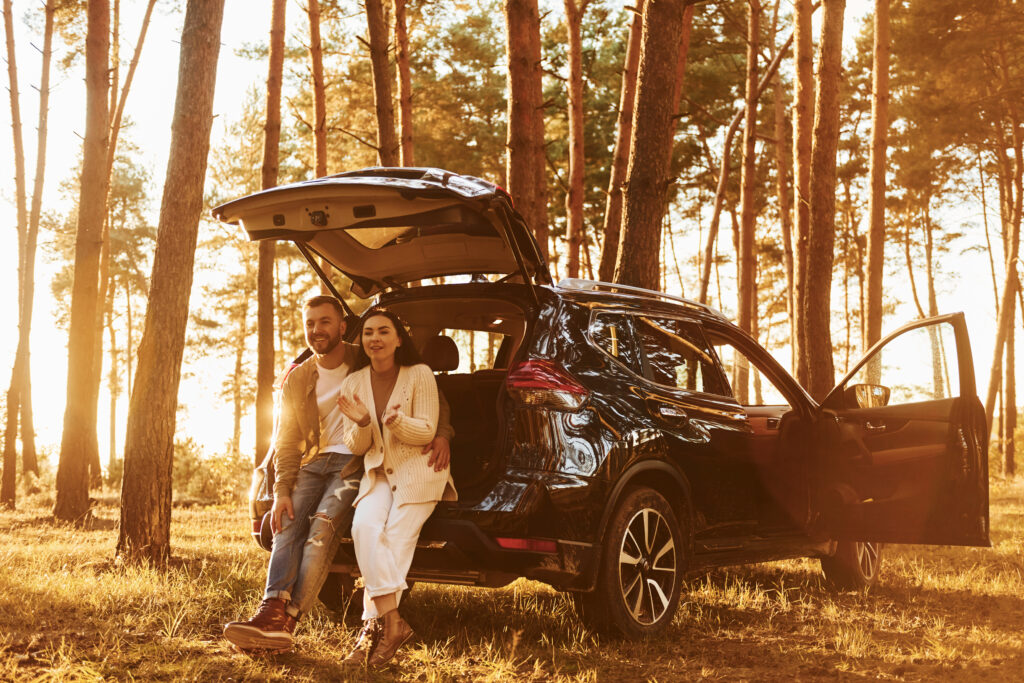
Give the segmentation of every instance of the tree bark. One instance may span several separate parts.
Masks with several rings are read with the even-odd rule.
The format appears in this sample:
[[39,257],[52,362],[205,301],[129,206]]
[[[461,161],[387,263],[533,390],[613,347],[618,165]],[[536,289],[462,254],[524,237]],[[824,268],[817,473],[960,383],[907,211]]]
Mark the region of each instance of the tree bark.
[[629,157],[629,146],[632,134],[637,74],[642,36],[644,0],[638,0],[630,27],[623,70],[615,142],[607,194],[603,228],[604,239],[599,266],[598,279],[607,282],[613,279],[622,219],[623,185],[626,175]]
[[319,0],[308,0],[308,12],[310,35],[310,53],[314,100],[314,123],[313,127],[315,148],[315,177],[321,177],[327,175],[326,123],[326,106],[322,43],[320,29],[320,11]]
[[537,0],[505,0],[506,40],[508,64],[508,125],[506,142],[507,152],[506,175],[509,192],[517,208],[533,231],[538,247],[546,261],[548,256],[547,200],[540,37],[540,22]]
[[1015,431],[1017,423],[1017,416],[1015,390],[1014,316],[1014,308],[1011,303],[1005,349],[1006,357],[1005,377],[1004,381],[1003,422],[1003,476],[1012,477],[1016,474],[1015,461]]
[[614,277],[614,282],[656,290],[660,279],[660,230],[665,207],[679,93],[664,87],[664,83],[675,83],[681,50],[688,47],[688,38],[692,20],[693,5],[686,6],[682,0],[648,0],[645,10],[637,88],[635,117],[624,199],[623,224]]
[[412,109],[412,97],[410,63],[410,53],[406,9],[406,0],[394,0],[395,16],[395,32],[397,48],[397,62],[399,97],[399,114],[400,164],[404,166],[414,166],[413,124]]
[[[256,434],[254,463],[260,463],[270,447],[273,429],[273,387],[275,375],[274,323],[275,313],[274,290],[274,274],[276,242],[269,240],[259,242],[257,282],[257,349]],[[279,149],[281,125],[281,103],[285,34],[285,0],[274,0],[273,4],[267,88],[266,121],[264,131],[264,146],[260,186],[265,190],[277,185],[279,165]]]
[[872,122],[870,164],[870,184],[867,285],[866,337],[863,341],[864,349],[869,348],[880,339],[882,326],[882,290],[884,263],[886,180],[886,161],[888,130],[889,81],[889,0],[876,0],[874,23],[874,53],[872,76]]
[[584,116],[581,25],[589,0],[565,0],[566,21],[569,43],[568,119],[569,123],[569,185],[566,197],[567,235],[568,250],[567,261],[568,278],[578,278],[580,270],[580,248],[583,237],[584,161],[584,143],[583,136]]
[[388,54],[389,32],[381,0],[365,0],[370,54],[372,69],[375,107],[377,123],[377,147],[379,163],[383,166],[399,166],[399,144],[395,125]]
[[98,451],[96,428],[96,403],[81,399],[90,395],[96,344],[95,326],[98,302],[98,271],[108,178],[105,173],[109,130],[108,99],[109,3],[105,0],[94,0],[88,3],[86,47],[86,120],[75,253],[68,349],[67,399],[56,485],[55,518],[67,521],[80,521],[89,513],[88,490],[88,455]]
[[[744,117],[746,110],[745,104],[736,111],[727,129],[723,144],[723,151],[716,188],[712,217],[704,250],[704,257],[701,264],[702,269],[698,293],[698,302],[707,303],[708,291],[714,254],[724,202],[727,182],[730,170],[729,161],[732,141]],[[768,83],[776,74],[782,59],[792,42],[792,35],[785,43],[766,70],[758,85],[757,96],[759,97]]]
[[[737,259],[738,275],[738,325],[746,332],[753,333],[756,328],[756,295],[754,279],[754,271],[756,264],[755,241],[756,218],[754,196],[757,190],[756,153],[758,82],[758,71],[757,60],[760,49],[760,25],[761,5],[759,0],[748,0],[747,68],[746,73],[745,100],[746,121],[744,130],[741,178],[741,217]],[[737,400],[742,404],[747,404],[748,380],[748,369],[745,363],[738,363],[737,388]]]
[[[792,170],[792,147],[787,147],[786,140],[791,139],[789,131],[783,94],[782,79],[776,72],[773,76],[773,115],[774,147],[776,167],[776,188],[780,222],[786,283],[786,294],[787,314],[791,336],[793,329],[794,299],[793,280],[794,276],[793,253],[792,188],[791,184]],[[789,41],[780,50],[775,43],[782,0],[776,0],[772,18],[771,43],[771,54],[773,62],[786,51]],[[791,355],[791,368],[795,367],[795,358]],[[790,346],[792,355],[793,347],[792,340]]]
[[[25,251],[28,223],[27,219],[26,180],[23,142],[13,23],[13,12],[11,0],[4,0],[3,6],[6,42],[6,50],[15,169],[16,225],[18,240],[18,280],[19,328],[23,326],[25,272]],[[16,500],[17,435],[19,413],[20,385],[24,373],[20,335],[19,342],[7,397],[7,417],[4,440],[3,473],[0,482],[0,507],[14,508]]]
[[199,218],[203,205],[203,189],[213,116],[212,111],[224,0],[189,0],[182,30],[177,91],[171,132],[172,136],[159,220],[148,307],[138,355],[138,369],[128,415],[117,557],[129,562],[143,562],[163,568],[170,554],[171,479],[177,398],[188,313]]
[[1021,129],[1020,117],[1015,108],[1011,105],[1010,112],[1014,153],[1014,166],[1012,178],[1008,178],[1009,185],[1006,204],[1011,204],[1008,212],[1004,211],[1004,235],[1006,242],[1005,278],[999,308],[995,346],[985,405],[987,423],[991,428],[995,404],[995,398],[1001,382],[1003,349],[1012,323],[1012,314],[1008,309],[1012,307],[1017,284],[1016,266],[1019,250],[1022,208],[1022,199],[1024,199],[1024,133]]
[[807,389],[814,398],[820,400],[832,389],[835,380],[830,327],[831,282],[834,257],[835,222],[836,160],[839,131],[839,84],[841,73],[842,41],[845,6],[845,0],[825,0],[818,73],[817,92],[810,181],[810,228],[807,241],[806,291],[804,299],[805,336],[803,345],[806,352],[808,374]]
[[814,91],[813,73],[812,6],[811,0],[795,0],[794,15],[794,32],[795,90],[793,110],[794,205],[795,209],[794,222],[795,257],[794,262],[794,323],[792,333],[795,378],[803,387],[808,385],[808,356],[805,350],[805,325],[804,316],[805,294],[805,273],[808,263],[808,239],[810,220],[810,173],[812,150]]

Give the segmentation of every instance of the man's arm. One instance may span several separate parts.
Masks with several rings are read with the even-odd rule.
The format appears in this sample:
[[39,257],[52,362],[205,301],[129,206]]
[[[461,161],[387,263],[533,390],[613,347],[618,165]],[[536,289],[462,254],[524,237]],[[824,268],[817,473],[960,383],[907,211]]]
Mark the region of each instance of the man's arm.
[[295,373],[293,372],[286,380],[282,388],[281,403],[281,414],[274,444],[275,452],[274,460],[275,468],[274,496],[289,496],[296,481],[301,460],[306,435],[302,433],[297,413],[301,406],[296,406],[291,397],[292,386]]
[[450,445],[455,433],[450,420],[450,407],[440,387],[438,387],[438,396],[439,408],[437,432],[434,439],[424,447],[422,453],[431,452],[427,463],[427,467],[433,467],[435,471],[442,471],[450,465]]

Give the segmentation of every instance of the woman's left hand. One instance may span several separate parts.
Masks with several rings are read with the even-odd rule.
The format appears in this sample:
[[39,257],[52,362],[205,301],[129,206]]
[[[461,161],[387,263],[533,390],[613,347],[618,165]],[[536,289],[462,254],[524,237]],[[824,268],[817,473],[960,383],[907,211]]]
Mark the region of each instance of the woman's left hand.
[[398,417],[404,414],[400,411],[401,405],[399,404],[394,404],[386,409],[382,416],[382,421],[385,426],[389,426],[393,424]]

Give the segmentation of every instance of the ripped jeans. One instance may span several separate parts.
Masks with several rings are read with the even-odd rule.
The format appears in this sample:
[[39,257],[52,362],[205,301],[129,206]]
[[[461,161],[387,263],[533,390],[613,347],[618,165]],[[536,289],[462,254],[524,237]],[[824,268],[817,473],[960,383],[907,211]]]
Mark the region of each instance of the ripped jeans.
[[287,612],[297,617],[308,611],[316,599],[337,549],[341,536],[350,529],[354,509],[352,504],[357,494],[362,471],[360,470],[343,480],[339,478],[339,473],[354,455],[348,454],[328,453],[300,468],[291,496],[295,519],[289,519],[287,514],[281,516],[282,530],[274,535],[269,564],[264,598],[280,598],[290,601]]

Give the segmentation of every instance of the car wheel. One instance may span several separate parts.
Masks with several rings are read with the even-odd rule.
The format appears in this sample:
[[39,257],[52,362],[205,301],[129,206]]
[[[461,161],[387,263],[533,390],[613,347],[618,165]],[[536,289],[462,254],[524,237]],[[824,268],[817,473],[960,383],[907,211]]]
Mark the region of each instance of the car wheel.
[[821,567],[826,581],[833,589],[841,591],[868,590],[877,583],[880,570],[882,543],[841,541],[836,543],[836,550],[832,555],[820,558]]
[[333,573],[328,573],[318,594],[319,599],[325,608],[333,612],[339,613],[344,620],[348,621],[350,617],[359,618],[362,612],[363,598],[363,588],[355,588],[355,579],[347,574]]
[[633,639],[655,635],[663,631],[671,624],[680,600],[683,575],[686,569],[686,542],[675,512],[665,498],[655,490],[644,487],[629,492],[620,503],[611,520],[604,540],[596,591],[589,593],[574,594],[573,598],[581,617],[587,625],[596,630],[611,632]]

